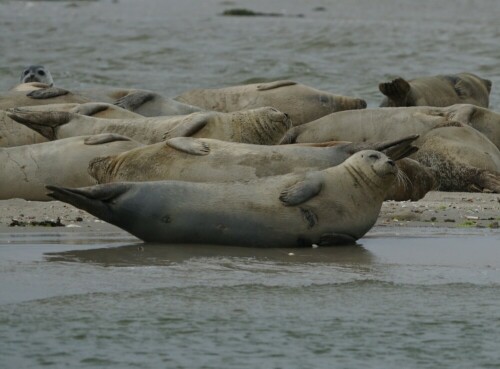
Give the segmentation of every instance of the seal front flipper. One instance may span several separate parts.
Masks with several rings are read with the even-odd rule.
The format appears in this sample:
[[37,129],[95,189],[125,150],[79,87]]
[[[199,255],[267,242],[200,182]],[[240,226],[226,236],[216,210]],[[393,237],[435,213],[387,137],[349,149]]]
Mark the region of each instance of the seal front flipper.
[[321,235],[320,239],[318,243],[318,246],[325,246],[346,245],[352,245],[356,244],[356,238],[346,234],[332,233],[328,233]]
[[56,128],[69,122],[72,118],[73,114],[69,112],[51,111],[32,111],[16,108],[7,110],[7,116],[17,122],[25,125],[29,128],[35,130],[49,140],[56,140]]
[[390,82],[382,83],[379,84],[379,90],[392,102],[387,105],[390,106],[394,106],[399,107],[406,106],[407,102],[407,98],[411,88],[410,84],[402,78],[397,78]]
[[[170,130],[165,133],[163,139],[167,139],[177,137],[188,137],[193,135],[205,127],[209,120],[212,116],[212,114],[202,113],[204,114],[199,114],[193,118],[190,114],[186,119]],[[192,114],[197,114],[196,112]]]
[[154,99],[158,94],[148,91],[133,91],[119,99],[113,104],[127,110],[134,111],[139,108],[145,103]]
[[293,206],[298,205],[305,202],[319,194],[322,188],[323,184],[323,179],[319,172],[315,172],[313,173],[308,173],[304,179],[285,189],[280,193],[279,200],[286,206]]
[[93,103],[87,103],[81,104],[77,106],[70,110],[73,113],[88,116],[92,116],[100,112],[104,111],[108,109],[110,105],[106,103],[95,103],[91,102]]
[[280,81],[275,81],[267,83],[263,83],[258,85],[257,88],[258,91],[264,91],[292,85],[297,85],[297,82],[289,80],[278,80]]
[[37,90],[34,90],[28,93],[26,96],[35,99],[47,99],[65,95],[69,93],[69,91],[61,88],[55,87],[50,87],[48,88],[41,89]]
[[207,143],[195,138],[187,137],[177,137],[166,140],[165,144],[177,150],[188,154],[201,156],[204,155],[208,155],[210,151],[210,147]]
[[101,134],[95,135],[85,138],[87,139],[84,139],[84,144],[87,145],[98,145],[112,142],[121,141],[133,141],[130,138],[125,136],[114,133],[105,133]]

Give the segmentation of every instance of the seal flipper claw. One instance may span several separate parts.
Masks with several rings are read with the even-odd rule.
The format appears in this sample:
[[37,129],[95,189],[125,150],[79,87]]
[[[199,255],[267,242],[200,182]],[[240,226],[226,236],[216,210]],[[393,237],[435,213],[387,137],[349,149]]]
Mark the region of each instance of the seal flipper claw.
[[389,98],[393,102],[388,106],[395,106],[397,107],[402,106],[406,106],[407,98],[411,88],[410,84],[404,79],[399,77],[390,82],[382,83],[379,84],[379,91]]
[[166,140],[165,144],[179,151],[184,152],[188,154],[201,156],[204,155],[208,155],[210,152],[210,148],[208,144],[198,139],[193,138],[189,137],[177,137]]
[[346,245],[352,245],[356,244],[356,238],[346,234],[332,233],[328,233],[321,235],[320,239],[318,243],[318,246],[325,246]]
[[114,105],[118,106],[127,110],[134,111],[139,108],[145,103],[154,99],[157,94],[149,91],[133,91],[114,102]]
[[26,96],[35,99],[46,99],[53,98],[65,95],[69,93],[69,91],[61,88],[55,87],[51,87],[42,89],[36,90],[34,90],[28,93]]
[[[173,128],[166,132],[163,138],[166,139],[177,137],[188,137],[193,135],[206,126],[211,116],[210,114],[202,114],[197,117],[193,118],[187,118],[187,121],[183,121]],[[196,112],[192,114],[197,114]]]
[[53,111],[32,111],[16,108],[7,110],[7,116],[17,122],[27,126],[27,127],[36,131],[51,141],[56,139],[56,128],[69,122],[72,118],[73,114],[69,112]]
[[305,202],[319,194],[322,188],[323,182],[322,178],[317,174],[313,175],[309,174],[304,180],[300,181],[289,187],[285,189],[280,193],[279,200],[286,206],[293,206],[298,205]]

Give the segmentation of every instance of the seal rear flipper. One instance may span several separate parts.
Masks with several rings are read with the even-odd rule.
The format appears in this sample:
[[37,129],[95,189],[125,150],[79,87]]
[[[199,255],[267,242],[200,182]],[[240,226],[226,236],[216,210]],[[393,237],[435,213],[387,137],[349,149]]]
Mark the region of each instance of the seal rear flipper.
[[198,139],[190,137],[176,137],[166,140],[165,144],[170,147],[177,150],[188,154],[201,156],[203,155],[207,155],[211,152],[208,143]]
[[49,140],[53,140],[57,139],[56,134],[56,128],[69,122],[72,118],[73,114],[69,112],[51,111],[31,111],[23,109],[16,108],[7,110],[7,116],[17,122],[27,126],[27,127],[36,131]]
[[80,104],[69,111],[72,113],[88,116],[92,116],[100,112],[104,111],[108,109],[110,105],[106,103],[97,103],[91,102],[93,103],[88,103]]
[[297,82],[289,80],[278,80],[280,81],[275,81],[267,83],[264,83],[257,85],[257,90],[260,91],[264,91],[278,88],[288,86],[295,85],[299,84]]
[[119,196],[128,191],[132,184],[124,183],[113,183],[108,184],[72,189],[58,186],[48,185],[45,187],[52,192],[48,193],[48,196],[60,201],[68,203],[76,207],[86,211],[106,221],[111,221],[113,216],[110,207]]
[[420,137],[418,134],[414,134],[395,140],[390,140],[372,143],[364,142],[355,142],[347,144],[345,147],[347,151],[351,155],[359,151],[366,150],[374,150],[383,152],[393,160],[399,160],[410,155],[418,150],[418,148],[410,144]]
[[293,206],[298,205],[307,201],[319,194],[322,188],[323,180],[319,173],[315,172],[314,174],[308,174],[304,179],[285,189],[280,193],[279,200],[286,206]]
[[356,244],[357,239],[347,234],[331,233],[328,233],[321,235],[320,239],[318,243],[318,246],[325,246],[346,245],[352,245]]
[[130,138],[119,134],[113,133],[104,133],[102,134],[95,135],[85,138],[84,140],[84,144],[87,145],[98,145],[112,142],[121,141],[133,141]]
[[145,103],[154,99],[157,95],[156,93],[149,91],[144,91],[138,90],[140,91],[133,91],[114,102],[114,106],[115,105],[130,111],[134,111],[139,108]]
[[34,90],[28,93],[26,96],[35,99],[46,99],[53,98],[65,95],[69,93],[69,91],[61,88],[55,87],[51,87],[42,89],[36,90]]
[[406,106],[407,102],[407,98],[411,88],[409,83],[404,79],[399,77],[390,82],[382,83],[379,84],[379,91],[389,98],[393,102],[388,106]]
[[[166,132],[163,138],[165,140],[170,138],[179,137],[188,137],[193,135],[205,127],[212,115],[204,113],[199,115],[194,118],[188,118],[178,124],[178,125]],[[196,112],[192,114],[197,114]]]

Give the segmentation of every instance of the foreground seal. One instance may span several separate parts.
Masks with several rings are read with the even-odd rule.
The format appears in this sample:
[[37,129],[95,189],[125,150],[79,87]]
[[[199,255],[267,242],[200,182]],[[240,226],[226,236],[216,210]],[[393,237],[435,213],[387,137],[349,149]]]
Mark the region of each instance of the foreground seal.
[[315,120],[323,116],[339,111],[353,109],[366,109],[366,102],[361,99],[337,95],[324,91],[319,90],[291,81],[284,80],[266,83],[244,85],[215,89],[197,89],[186,92],[175,98],[178,101],[211,110],[225,112],[229,112],[266,106],[272,106],[289,115],[294,125],[298,125]]
[[141,144],[126,137],[113,134],[101,134],[101,135],[77,137],[37,144],[20,146],[8,148],[0,148],[0,199],[21,198],[28,200],[44,201],[51,200],[46,194],[45,184],[52,184],[75,187],[94,185],[95,181],[87,172],[88,163],[95,157],[103,155],[111,155],[139,147]]
[[30,65],[23,70],[20,77],[20,83],[22,84],[32,82],[38,82],[51,86],[55,83],[54,82],[51,74],[48,69],[41,65]]
[[69,203],[125,230],[147,242],[220,244],[262,247],[288,247],[353,243],[371,229],[376,221],[386,192],[396,177],[397,169],[393,161],[380,152],[368,150],[356,153],[340,165],[320,171],[271,177],[248,182],[214,183],[200,183],[173,181],[113,183],[77,189],[48,186],[51,197]]
[[8,116],[16,121],[25,125],[41,134],[49,140],[102,133],[114,133],[121,134],[146,144],[156,143],[168,138],[189,136],[213,138],[228,141],[261,144],[276,144],[291,126],[290,120],[287,115],[273,108],[268,107],[232,113],[206,112],[193,113],[185,116],[155,117],[136,119],[100,119],[67,112],[36,112],[25,109],[16,109],[8,112]]
[[460,103],[468,103],[488,108],[489,102],[489,95],[491,91],[492,81],[481,78],[471,73],[460,73],[453,75],[440,75],[429,77],[423,77],[410,80],[406,80],[402,78],[398,78],[393,81],[379,84],[379,89],[386,97],[381,104],[382,107],[423,106],[447,106]]

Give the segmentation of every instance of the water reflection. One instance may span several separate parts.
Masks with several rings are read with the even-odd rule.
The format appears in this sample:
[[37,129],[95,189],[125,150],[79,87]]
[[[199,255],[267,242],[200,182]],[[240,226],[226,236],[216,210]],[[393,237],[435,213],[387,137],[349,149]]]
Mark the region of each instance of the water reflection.
[[275,248],[269,249],[262,249],[239,247],[232,247],[212,245],[175,245],[153,244],[136,244],[113,247],[48,253],[44,254],[48,261],[90,263],[105,266],[156,266],[180,263],[193,259],[242,259],[260,261],[267,261],[279,264],[294,264],[317,263],[335,264],[355,267],[371,264],[373,260],[373,254],[360,245],[351,246],[292,249]]

